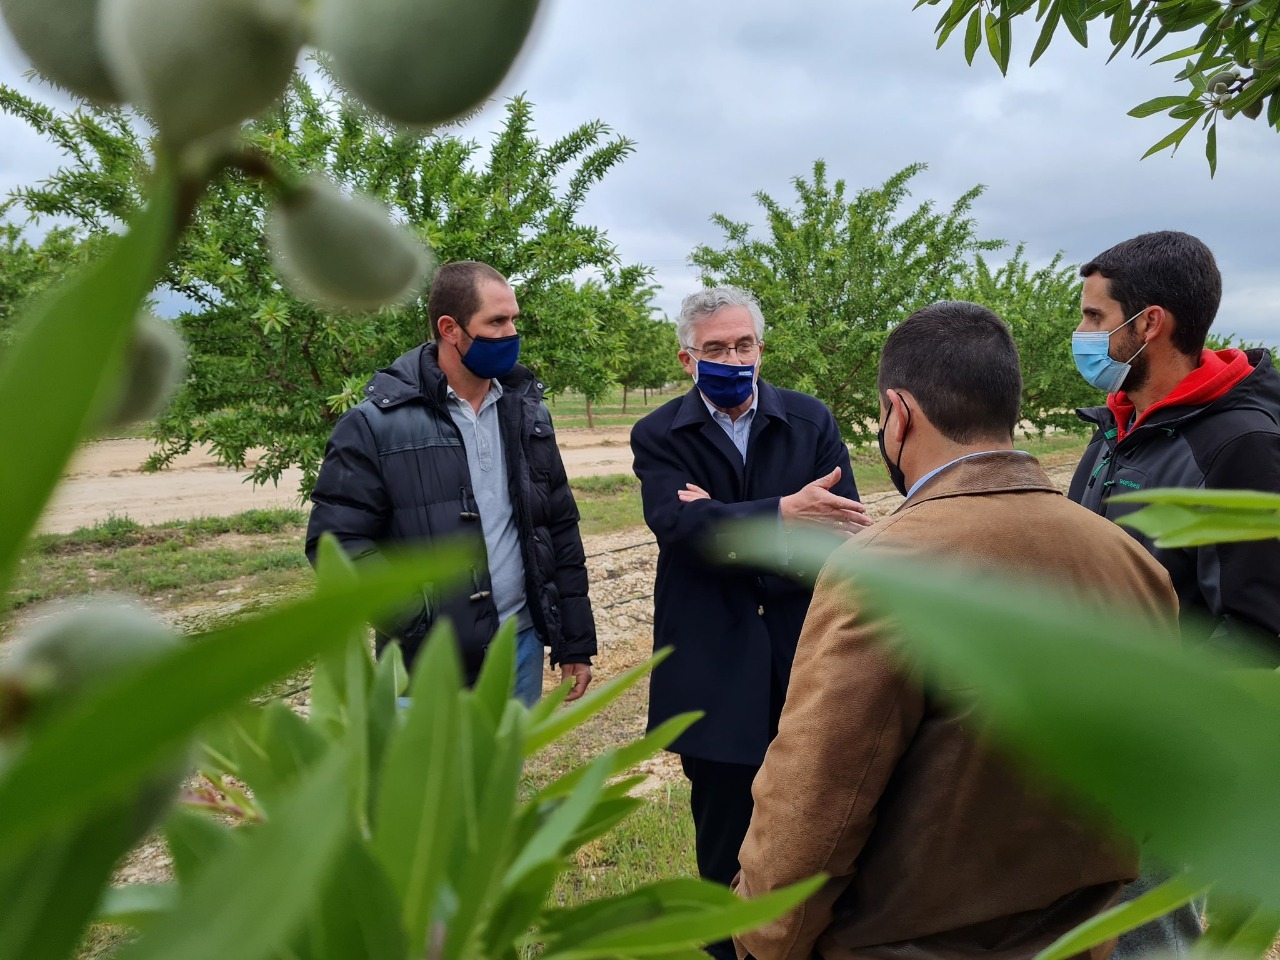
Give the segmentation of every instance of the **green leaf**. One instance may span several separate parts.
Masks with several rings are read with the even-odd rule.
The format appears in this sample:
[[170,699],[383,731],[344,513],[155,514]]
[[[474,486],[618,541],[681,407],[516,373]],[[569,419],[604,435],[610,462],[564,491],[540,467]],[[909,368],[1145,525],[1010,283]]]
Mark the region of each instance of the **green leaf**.
[[1123,503],[1170,503],[1191,506],[1204,506],[1280,512],[1280,494],[1242,490],[1165,488],[1152,488],[1146,490],[1117,494],[1112,497],[1112,502]]
[[398,897],[388,878],[365,844],[353,836],[348,837],[336,865],[331,871],[319,904],[308,921],[304,941],[308,944],[310,957],[315,960],[399,960],[409,955],[408,940],[401,922]]
[[124,926],[142,930],[157,917],[173,910],[179,902],[179,890],[176,884],[169,882],[155,883],[132,883],[119,886],[107,886],[95,918],[96,923]]
[[199,725],[243,700],[273,680],[294,671],[319,651],[344,642],[352,626],[400,603],[425,580],[447,580],[470,559],[471,551],[455,548],[434,548],[424,557],[407,555],[370,571],[359,583],[337,587],[205,636],[115,682],[107,683],[43,727],[0,775],[0,850],[29,843],[50,825],[76,817],[130,791],[137,780],[183,746]]
[[523,763],[524,722],[527,714],[518,702],[508,701],[507,710],[496,734],[488,770],[484,774],[476,805],[473,828],[468,830],[459,843],[450,873],[457,891],[458,906],[450,921],[441,960],[454,960],[468,954],[468,947],[478,928],[497,899],[497,892],[514,852],[511,847],[517,820],[516,806]]
[[1280,514],[1273,512],[1201,506],[1186,507],[1172,502],[1158,502],[1116,520],[1123,525],[1132,527],[1153,540],[1157,546],[1170,549],[1205,545],[1214,543],[1259,540],[1280,537]]
[[1142,160],[1171,146],[1176,148],[1195,125],[1197,117],[1187,121],[1147,150]]
[[[38,303],[24,321],[20,334],[0,364],[0,409],[19,411],[39,403],[39,429],[34,433],[30,417],[8,416],[0,424],[0,459],[11,466],[0,473],[0,593],[6,594],[21,550],[92,417],[91,407],[117,374],[139,308],[155,282],[173,238],[175,188],[172,178],[162,172],[151,186],[151,200],[124,237],[113,241],[108,254]],[[50,378],[56,370],[57,389],[51,389]]]
[[1002,48],[1002,35],[1000,29],[1000,20],[992,13],[988,12],[985,17],[984,24],[985,37],[988,51],[992,59],[998,66],[1002,63],[1007,62],[1007,55]]
[[396,732],[386,753],[378,793],[373,840],[374,850],[402,902],[402,916],[413,956],[422,954],[445,869],[446,855],[454,840],[461,799],[458,755],[462,677],[453,631],[445,620],[431,632],[417,659],[411,685],[412,702],[403,728]]
[[474,695],[480,703],[484,704],[495,724],[501,720],[514,687],[516,666],[516,621],[510,617],[500,627],[486,651],[480,674],[474,688]]
[[399,645],[392,643],[385,647],[377,666],[367,702],[368,715],[366,724],[368,740],[367,765],[369,780],[366,807],[370,817],[377,808],[381,779],[377,774],[382,770],[388,746],[392,739],[398,719],[399,676],[404,671],[402,656]]
[[1280,90],[1273,91],[1268,102],[1267,115],[1267,121],[1271,126],[1280,128]]
[[1260,960],[1269,955],[1271,947],[1280,932],[1280,915],[1276,910],[1261,908],[1257,900],[1214,895],[1208,902],[1209,928],[1202,939],[1196,946],[1195,955],[1205,957],[1213,955],[1215,951],[1221,955]]
[[170,815],[163,826],[168,848],[173,859],[175,873],[183,887],[190,887],[210,864],[217,861],[231,845],[239,843],[244,834],[241,830],[233,831],[227,827],[212,820],[209,815],[188,810],[179,809]]
[[233,846],[184,890],[179,904],[173,911],[157,919],[140,940],[120,951],[119,960],[227,960],[265,960],[275,955],[317,903],[350,829],[351,815],[345,802],[345,759],[337,752],[311,773],[269,822],[254,827],[244,843]]
[[512,889],[518,886],[531,871],[549,862],[559,860],[568,841],[579,829],[595,807],[609,767],[612,761],[612,751],[606,751],[589,766],[578,784],[570,795],[559,803],[520,852],[508,870],[503,882],[504,889]]
[[1033,960],[1066,960],[1169,913],[1202,895],[1209,888],[1182,874],[1171,879],[1135,899],[1122,903],[1081,924],[1061,937],[1036,956]]
[[1160,96],[1147,101],[1129,111],[1129,116],[1137,118],[1147,117],[1187,103],[1189,98],[1181,96]]
[[[657,727],[640,740],[617,749],[613,755],[613,762],[606,773],[606,777],[613,777],[654,756],[668,746],[704,714],[700,712],[691,712],[672,717]],[[589,768],[580,767],[547,784],[537,795],[539,802],[567,795],[579,783]]]
[[1029,64],[1033,66],[1049,47],[1061,17],[1058,4],[1054,3],[1050,8],[1049,12],[1045,19],[1030,59]]
[[1081,0],[1061,0],[1060,6],[1063,23],[1080,46],[1088,48],[1087,26],[1083,17],[1083,5]]
[[15,857],[8,849],[0,857],[0,960],[60,960],[72,953],[95,910],[117,860],[124,855],[137,839],[132,808],[116,806],[89,817],[83,822],[71,821],[44,838],[39,846]]
[[670,648],[656,651],[650,660],[629,669],[603,685],[589,692],[568,708],[540,722],[534,722],[535,712],[530,718],[532,725],[526,738],[526,752],[531,755],[577,727],[615,701],[651,671],[671,653]]
[[752,930],[795,908],[820,889],[826,877],[817,876],[753,900],[738,900],[733,904],[709,905],[704,909],[615,927],[560,950],[544,954],[544,960],[586,960],[603,956],[643,957],[701,945]]
[[1211,179],[1216,174],[1217,158],[1217,149],[1216,122],[1209,126],[1206,139],[1206,157],[1210,170]]
[[574,908],[549,911],[539,929],[549,950],[555,951],[555,941],[576,942],[604,933],[621,925],[640,923],[680,913],[694,912],[705,908],[731,906],[738,897],[727,887],[696,878],[675,878],[644,886],[624,895],[590,901]]
[[964,51],[967,63],[972,67],[973,59],[981,43],[982,35],[982,24],[981,13],[980,9],[975,9],[969,17],[965,38]]

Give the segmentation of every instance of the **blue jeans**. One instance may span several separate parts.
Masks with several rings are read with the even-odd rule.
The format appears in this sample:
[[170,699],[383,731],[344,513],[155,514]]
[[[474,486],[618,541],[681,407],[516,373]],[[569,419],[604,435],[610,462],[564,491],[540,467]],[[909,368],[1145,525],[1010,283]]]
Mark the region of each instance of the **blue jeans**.
[[545,649],[532,626],[519,632],[516,639],[516,675],[513,696],[528,708],[538,703],[541,698]]

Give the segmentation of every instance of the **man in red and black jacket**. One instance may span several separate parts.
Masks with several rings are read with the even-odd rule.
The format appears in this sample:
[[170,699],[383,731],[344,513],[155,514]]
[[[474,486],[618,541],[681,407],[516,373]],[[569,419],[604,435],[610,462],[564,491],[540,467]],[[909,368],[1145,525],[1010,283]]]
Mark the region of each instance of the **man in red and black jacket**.
[[[1069,498],[1114,521],[1143,505],[1115,502],[1113,494],[1158,487],[1258,490],[1280,494],[1280,379],[1268,350],[1206,350],[1205,341],[1221,300],[1221,276],[1212,254],[1203,242],[1182,232],[1147,233],[1116,245],[1083,266],[1082,320],[1072,339],[1077,367],[1088,382],[1107,392],[1106,405],[1077,411],[1097,429],[1073,477]],[[1179,603],[1186,642],[1231,647],[1246,644],[1280,666],[1280,539],[1169,549],[1155,547],[1148,538],[1129,530],[1169,572]],[[1176,953],[1199,934],[1198,917],[1185,908],[1120,938],[1114,957],[1121,960],[1160,948]],[[1156,871],[1144,869],[1144,876],[1125,891],[1128,900],[1160,881]]]

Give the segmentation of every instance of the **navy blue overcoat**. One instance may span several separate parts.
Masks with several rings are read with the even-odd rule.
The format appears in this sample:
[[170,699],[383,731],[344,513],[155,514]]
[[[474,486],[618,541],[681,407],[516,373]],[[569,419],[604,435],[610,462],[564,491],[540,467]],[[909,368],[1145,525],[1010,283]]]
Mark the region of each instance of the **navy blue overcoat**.
[[[641,482],[644,516],[660,547],[655,582],[654,649],[674,645],[675,651],[653,674],[650,693],[649,728],[685,711],[700,710],[707,714],[670,747],[676,753],[724,762],[760,765],[776,724],[780,703],[774,691],[784,691],[811,591],[789,579],[730,564],[733,558],[716,531],[728,519],[779,516],[779,500],[840,466],[842,473],[832,492],[857,500],[848,453],[829,408],[811,396],[774,387],[762,380],[745,463],[725,431],[712,418],[696,387],[647,415],[631,429],[635,473]],[[711,499],[682,504],[676,493],[692,482],[710,493]],[[811,582],[817,571],[796,570]]]

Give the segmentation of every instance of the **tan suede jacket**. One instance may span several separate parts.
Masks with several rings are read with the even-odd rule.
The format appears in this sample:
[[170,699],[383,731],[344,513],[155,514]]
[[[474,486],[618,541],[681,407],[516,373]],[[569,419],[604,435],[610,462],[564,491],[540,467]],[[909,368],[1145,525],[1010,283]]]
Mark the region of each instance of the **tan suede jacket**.
[[[1136,852],[1127,844],[1103,841],[1097,831],[1022,782],[985,748],[972,712],[934,699],[885,652],[886,624],[860,611],[855,590],[828,569],[820,576],[799,643],[780,729],[754,782],[754,817],[740,854],[739,894],[754,897],[824,871],[833,879],[803,906],[738,941],[739,952],[764,960],[868,960],[872,958],[1025,960],[1085,919],[1113,904],[1125,882],[1138,876]],[[1119,601],[1173,627],[1177,607],[1168,575],[1126,531],[1065,499],[1030,455],[1000,451],[961,461],[933,477],[895,513],[859,534],[836,552],[885,549],[1038,575],[1091,601]],[[1110,945],[1094,951],[1092,960],[1106,960]]]

